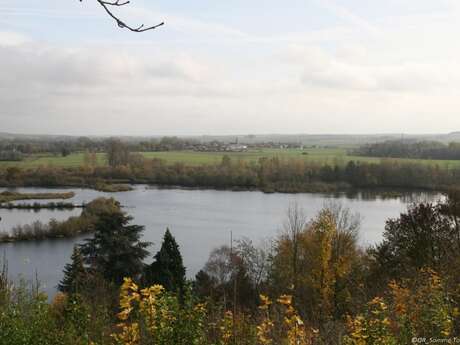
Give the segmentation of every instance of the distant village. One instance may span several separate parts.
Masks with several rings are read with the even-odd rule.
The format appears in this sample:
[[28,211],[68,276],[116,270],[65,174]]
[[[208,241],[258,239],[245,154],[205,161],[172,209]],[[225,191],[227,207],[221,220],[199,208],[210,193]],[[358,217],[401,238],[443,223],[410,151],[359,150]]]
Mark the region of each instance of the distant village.
[[[99,139],[95,138],[80,137],[76,138],[40,138],[36,139],[16,138],[8,138],[0,139],[0,161],[21,161],[32,155],[47,154],[67,156],[72,153],[85,152],[107,152],[116,139],[110,138]],[[218,152],[245,152],[249,150],[272,149],[304,149],[304,145],[299,142],[295,143],[270,141],[253,143],[241,142],[236,138],[233,140],[202,140],[173,137],[163,137],[158,139],[140,140],[125,140],[121,143],[131,152],[151,152],[174,151]]]
[[238,138],[235,141],[230,143],[226,143],[219,141],[214,141],[192,145],[188,149],[201,152],[243,152],[247,151],[251,149],[262,149],[266,148],[281,149],[303,149],[303,145],[299,143],[283,143],[267,142],[263,143],[243,144],[238,142]]

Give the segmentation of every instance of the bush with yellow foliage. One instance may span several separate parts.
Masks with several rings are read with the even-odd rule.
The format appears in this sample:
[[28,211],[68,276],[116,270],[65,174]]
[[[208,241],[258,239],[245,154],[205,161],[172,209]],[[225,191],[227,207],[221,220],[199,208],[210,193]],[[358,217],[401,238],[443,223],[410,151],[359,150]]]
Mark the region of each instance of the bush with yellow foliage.
[[164,345],[170,344],[185,345],[201,344],[205,343],[205,305],[196,302],[187,294],[182,302],[175,296],[165,291],[161,285],[155,285],[142,289],[129,278],[125,278],[120,295],[120,311],[117,316],[119,320],[118,331],[113,333],[112,336],[116,344],[123,345],[149,344]]
[[404,283],[392,281],[389,285],[387,297],[376,297],[368,304],[365,312],[353,318],[348,317],[348,325],[349,333],[344,339],[344,343],[348,345],[363,345],[380,344],[384,345],[409,344],[413,338],[440,339],[448,339],[452,333],[454,318],[458,316],[458,308],[453,308],[440,276],[434,271],[430,269],[422,269],[414,280],[409,280]]

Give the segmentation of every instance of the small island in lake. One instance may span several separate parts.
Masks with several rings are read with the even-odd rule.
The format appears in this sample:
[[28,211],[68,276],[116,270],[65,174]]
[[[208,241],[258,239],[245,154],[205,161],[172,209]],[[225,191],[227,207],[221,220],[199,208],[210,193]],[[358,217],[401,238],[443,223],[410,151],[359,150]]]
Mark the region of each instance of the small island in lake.
[[45,193],[25,193],[5,191],[0,193],[0,204],[3,203],[22,200],[27,200],[50,199],[69,199],[75,196],[75,192],[67,192]]

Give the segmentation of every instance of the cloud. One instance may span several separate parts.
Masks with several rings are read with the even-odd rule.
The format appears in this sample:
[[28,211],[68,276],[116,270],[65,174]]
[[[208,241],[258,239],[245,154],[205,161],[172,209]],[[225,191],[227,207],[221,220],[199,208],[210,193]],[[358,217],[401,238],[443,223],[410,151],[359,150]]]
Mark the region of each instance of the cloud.
[[[27,6],[6,17],[12,19],[0,34],[0,105],[0,119],[3,131],[84,134],[170,134],[294,132],[326,133],[343,132],[453,131],[460,127],[460,119],[455,112],[459,107],[460,68],[455,58],[460,54],[456,36],[459,11],[444,0],[439,8],[430,1],[397,0],[371,5],[363,0],[316,0],[314,6],[298,1],[298,20],[304,7],[318,12],[307,13],[310,21],[291,23],[288,9],[275,6],[273,2],[264,3],[264,13],[276,17],[276,30],[264,30],[265,26],[274,22],[266,18],[255,18],[236,5],[231,13],[222,13],[221,5],[204,12],[185,5],[175,12],[175,5],[137,1],[119,13],[128,23],[153,23],[164,20],[168,23],[161,31],[139,35],[118,30],[93,2],[67,4],[49,1],[32,0]],[[39,18],[57,18],[46,23]],[[10,7],[20,6],[10,0]],[[98,20],[84,20],[96,15]],[[73,15],[79,18],[64,22]]]
[[[16,45],[0,46],[0,64],[3,70],[0,80],[0,116],[3,131],[79,134],[171,134],[294,132],[343,132],[347,127],[352,132],[394,131],[394,124],[413,126],[413,115],[418,114],[417,126],[429,126],[429,114],[434,111],[442,112],[437,119],[447,119],[459,105],[453,93],[456,71],[455,67],[446,79],[444,71],[431,64],[380,64],[367,49],[355,45],[333,51],[317,46],[291,46],[288,51],[289,59],[287,64],[281,64],[276,58],[257,61],[257,65],[239,60],[205,57],[201,54],[185,53],[149,48],[127,50],[112,46],[80,46],[68,47],[32,41]],[[443,94],[432,93],[435,87],[442,88]],[[407,121],[400,118],[402,114],[409,114]]]
[[100,108],[110,104],[119,104],[119,100],[155,97],[159,94],[190,95],[197,95],[206,76],[206,67],[186,56],[180,57],[157,56],[153,58],[146,56],[132,56],[121,53],[117,50],[97,47],[72,49],[32,42],[20,45],[0,46],[0,64],[2,68],[2,78],[0,78],[0,90],[1,116],[32,116],[45,119],[52,118],[58,107],[70,116],[75,116],[75,110],[69,105],[86,101],[89,112],[91,105]]
[[[164,50],[160,53],[153,48],[129,53],[115,47],[89,46],[72,48],[32,41],[20,45],[10,46],[0,46],[0,63],[2,70],[0,81],[0,117],[3,130],[15,132],[37,132],[97,134],[122,133],[124,127],[132,133],[136,132],[156,134],[170,130],[181,132],[185,127],[194,132],[199,129],[199,120],[216,124],[215,115],[218,119],[237,112],[234,104],[241,96],[250,94],[251,87],[233,83],[222,67],[216,67],[213,61],[200,59],[188,54],[176,54]],[[233,120],[229,120],[228,125],[232,124]]]
[[301,80],[305,85],[343,90],[383,91],[398,92],[402,91],[419,92],[448,87],[455,88],[460,81],[459,69],[450,62],[441,66],[437,63],[423,63],[416,60],[391,64],[385,63],[373,63],[369,56],[359,49],[349,50],[347,56],[339,56],[316,46],[295,46],[290,48],[289,54],[290,60],[301,67]]
[[93,88],[102,86],[111,87],[115,85],[145,83],[161,80],[180,80],[186,82],[198,82],[206,76],[207,68],[198,62],[186,56],[177,56],[173,57],[165,55],[153,57],[148,55],[135,56],[124,53],[114,48],[100,47],[69,48],[34,42],[26,44],[16,45],[0,45],[0,60],[3,72],[0,82],[3,86],[16,84],[41,85],[41,87],[72,87],[76,85],[87,88]]
[[26,36],[20,33],[15,32],[1,31],[0,32],[0,46],[15,46],[23,44],[29,41],[30,39]]

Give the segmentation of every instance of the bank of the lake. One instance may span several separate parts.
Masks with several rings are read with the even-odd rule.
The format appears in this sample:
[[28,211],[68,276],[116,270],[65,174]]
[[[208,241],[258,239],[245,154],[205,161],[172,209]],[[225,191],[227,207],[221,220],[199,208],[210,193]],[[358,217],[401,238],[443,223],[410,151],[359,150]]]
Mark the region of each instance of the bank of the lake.
[[[187,270],[188,276],[193,276],[204,264],[211,250],[215,247],[229,242],[231,230],[235,239],[244,236],[257,242],[275,235],[282,227],[286,210],[290,203],[296,202],[304,208],[309,217],[313,217],[327,202],[334,201],[340,202],[354,211],[361,213],[363,219],[360,242],[365,246],[380,240],[386,218],[398,216],[411,201],[440,198],[440,194],[416,193],[400,195],[394,198],[383,197],[370,193],[361,192],[352,194],[339,193],[333,194],[289,194],[240,191],[238,192],[210,190],[156,188],[143,185],[136,185],[131,192],[106,193],[88,189],[77,189],[19,188],[14,191],[26,193],[74,192],[75,196],[67,201],[77,204],[87,203],[100,196],[116,198],[134,218],[133,222],[145,226],[144,240],[154,242],[151,252],[157,252],[165,227],[169,227],[180,244]],[[38,242],[0,244],[0,252],[4,252],[8,261],[10,274],[15,277],[19,274],[28,279],[33,279],[36,271],[46,287],[47,292],[52,293],[62,274],[62,269],[69,258],[74,244],[81,242],[84,237],[69,239],[46,240]],[[41,210],[37,212],[19,209],[0,209],[0,231],[7,231],[17,224],[29,224],[37,220],[47,223],[51,218],[63,220],[80,214],[81,210]]]
[[165,186],[174,186],[204,188],[213,188],[219,190],[257,190],[265,192],[302,193],[318,193],[345,192],[356,189],[381,189],[394,190],[405,188],[410,190],[445,191],[458,187],[460,178],[460,168],[453,168],[436,164],[423,164],[417,160],[405,161],[390,159],[381,159],[376,162],[358,161],[352,160],[346,161],[336,160],[329,162],[308,161],[286,157],[262,157],[256,161],[235,160],[224,154],[220,163],[193,165],[182,163],[169,164],[161,159],[147,159],[138,154],[130,154],[121,162],[107,166],[87,165],[76,167],[39,166],[34,168],[0,167],[0,186],[11,187],[55,187],[94,188],[104,192],[116,192],[129,189],[129,184],[151,184]]

